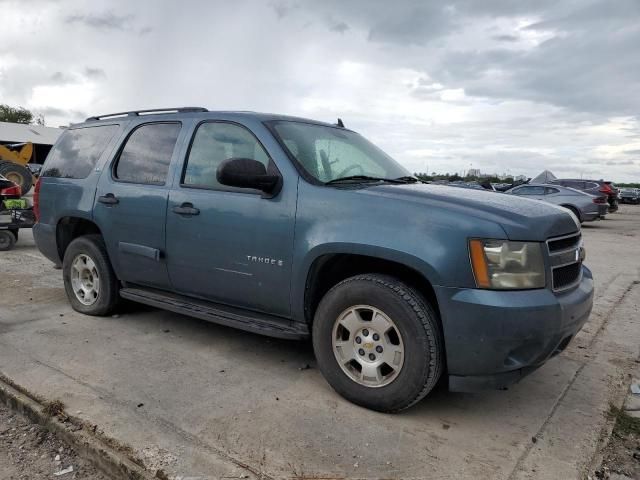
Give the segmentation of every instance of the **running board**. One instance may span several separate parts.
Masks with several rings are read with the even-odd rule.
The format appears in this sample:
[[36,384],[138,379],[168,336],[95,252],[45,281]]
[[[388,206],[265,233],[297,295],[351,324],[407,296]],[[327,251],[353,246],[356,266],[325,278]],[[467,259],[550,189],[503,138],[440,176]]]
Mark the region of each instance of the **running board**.
[[309,332],[307,325],[284,318],[258,313],[174,294],[158,290],[139,287],[128,287],[120,289],[120,296],[126,299],[223,325],[251,332],[278,338],[289,339],[301,339],[308,338]]

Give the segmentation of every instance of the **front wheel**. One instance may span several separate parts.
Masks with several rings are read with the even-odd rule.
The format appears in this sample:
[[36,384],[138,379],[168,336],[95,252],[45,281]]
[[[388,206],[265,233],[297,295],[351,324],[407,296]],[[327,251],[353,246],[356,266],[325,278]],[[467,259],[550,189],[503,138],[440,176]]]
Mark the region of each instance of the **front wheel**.
[[313,329],[313,344],[319,368],[331,386],[340,394],[352,402],[371,409],[386,412],[396,412],[412,406],[430,392],[436,384],[443,370],[444,351],[439,323],[435,311],[419,293],[393,277],[375,274],[368,274],[348,278],[335,286],[322,298],[315,315]]
[[119,282],[111,266],[103,239],[100,235],[93,234],[76,238],[69,245],[65,252],[62,266],[65,291],[73,309],[81,313],[92,315],[107,315],[112,313],[117,306],[119,299]]

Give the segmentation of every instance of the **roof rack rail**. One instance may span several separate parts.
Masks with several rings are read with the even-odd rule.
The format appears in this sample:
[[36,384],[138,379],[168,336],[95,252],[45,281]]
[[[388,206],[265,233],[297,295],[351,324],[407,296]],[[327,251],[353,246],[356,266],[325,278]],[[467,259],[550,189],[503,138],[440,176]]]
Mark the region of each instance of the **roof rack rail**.
[[121,112],[97,116],[88,117],[85,121],[92,121],[115,117],[136,116],[150,114],[175,113],[182,112],[180,113],[195,112],[207,112],[208,109],[201,107],[180,107],[176,108],[167,108],[151,109]]

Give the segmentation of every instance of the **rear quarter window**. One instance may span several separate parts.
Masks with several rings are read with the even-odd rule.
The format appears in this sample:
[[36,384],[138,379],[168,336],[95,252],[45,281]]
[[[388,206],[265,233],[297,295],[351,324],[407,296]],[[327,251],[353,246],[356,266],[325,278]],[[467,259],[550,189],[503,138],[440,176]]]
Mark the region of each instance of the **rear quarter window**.
[[63,133],[59,141],[51,151],[45,163],[42,174],[43,177],[49,177],[79,179],[85,178],[90,174],[106,147],[118,130],[119,125],[102,125],[98,126],[79,128],[67,130]]

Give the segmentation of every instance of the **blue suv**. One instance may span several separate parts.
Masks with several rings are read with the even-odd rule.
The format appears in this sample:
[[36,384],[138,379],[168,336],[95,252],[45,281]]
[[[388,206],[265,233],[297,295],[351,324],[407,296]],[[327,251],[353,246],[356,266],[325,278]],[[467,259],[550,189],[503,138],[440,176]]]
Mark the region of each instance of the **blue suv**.
[[445,374],[451,390],[464,391],[510,385],[565,348],[587,320],[592,307],[593,279],[585,265],[580,226],[564,209],[540,202],[487,192],[422,184],[397,162],[339,121],[337,125],[284,116],[246,112],[210,112],[203,108],[155,109],[92,117],[65,130],[48,156],[36,188],[34,204],[39,220],[34,229],[37,246],[46,257],[61,266],[67,296],[74,310],[91,315],[111,315],[123,298],[253,332],[288,339],[311,338],[319,368],[334,389],[349,400],[369,408],[393,413],[419,402]]

